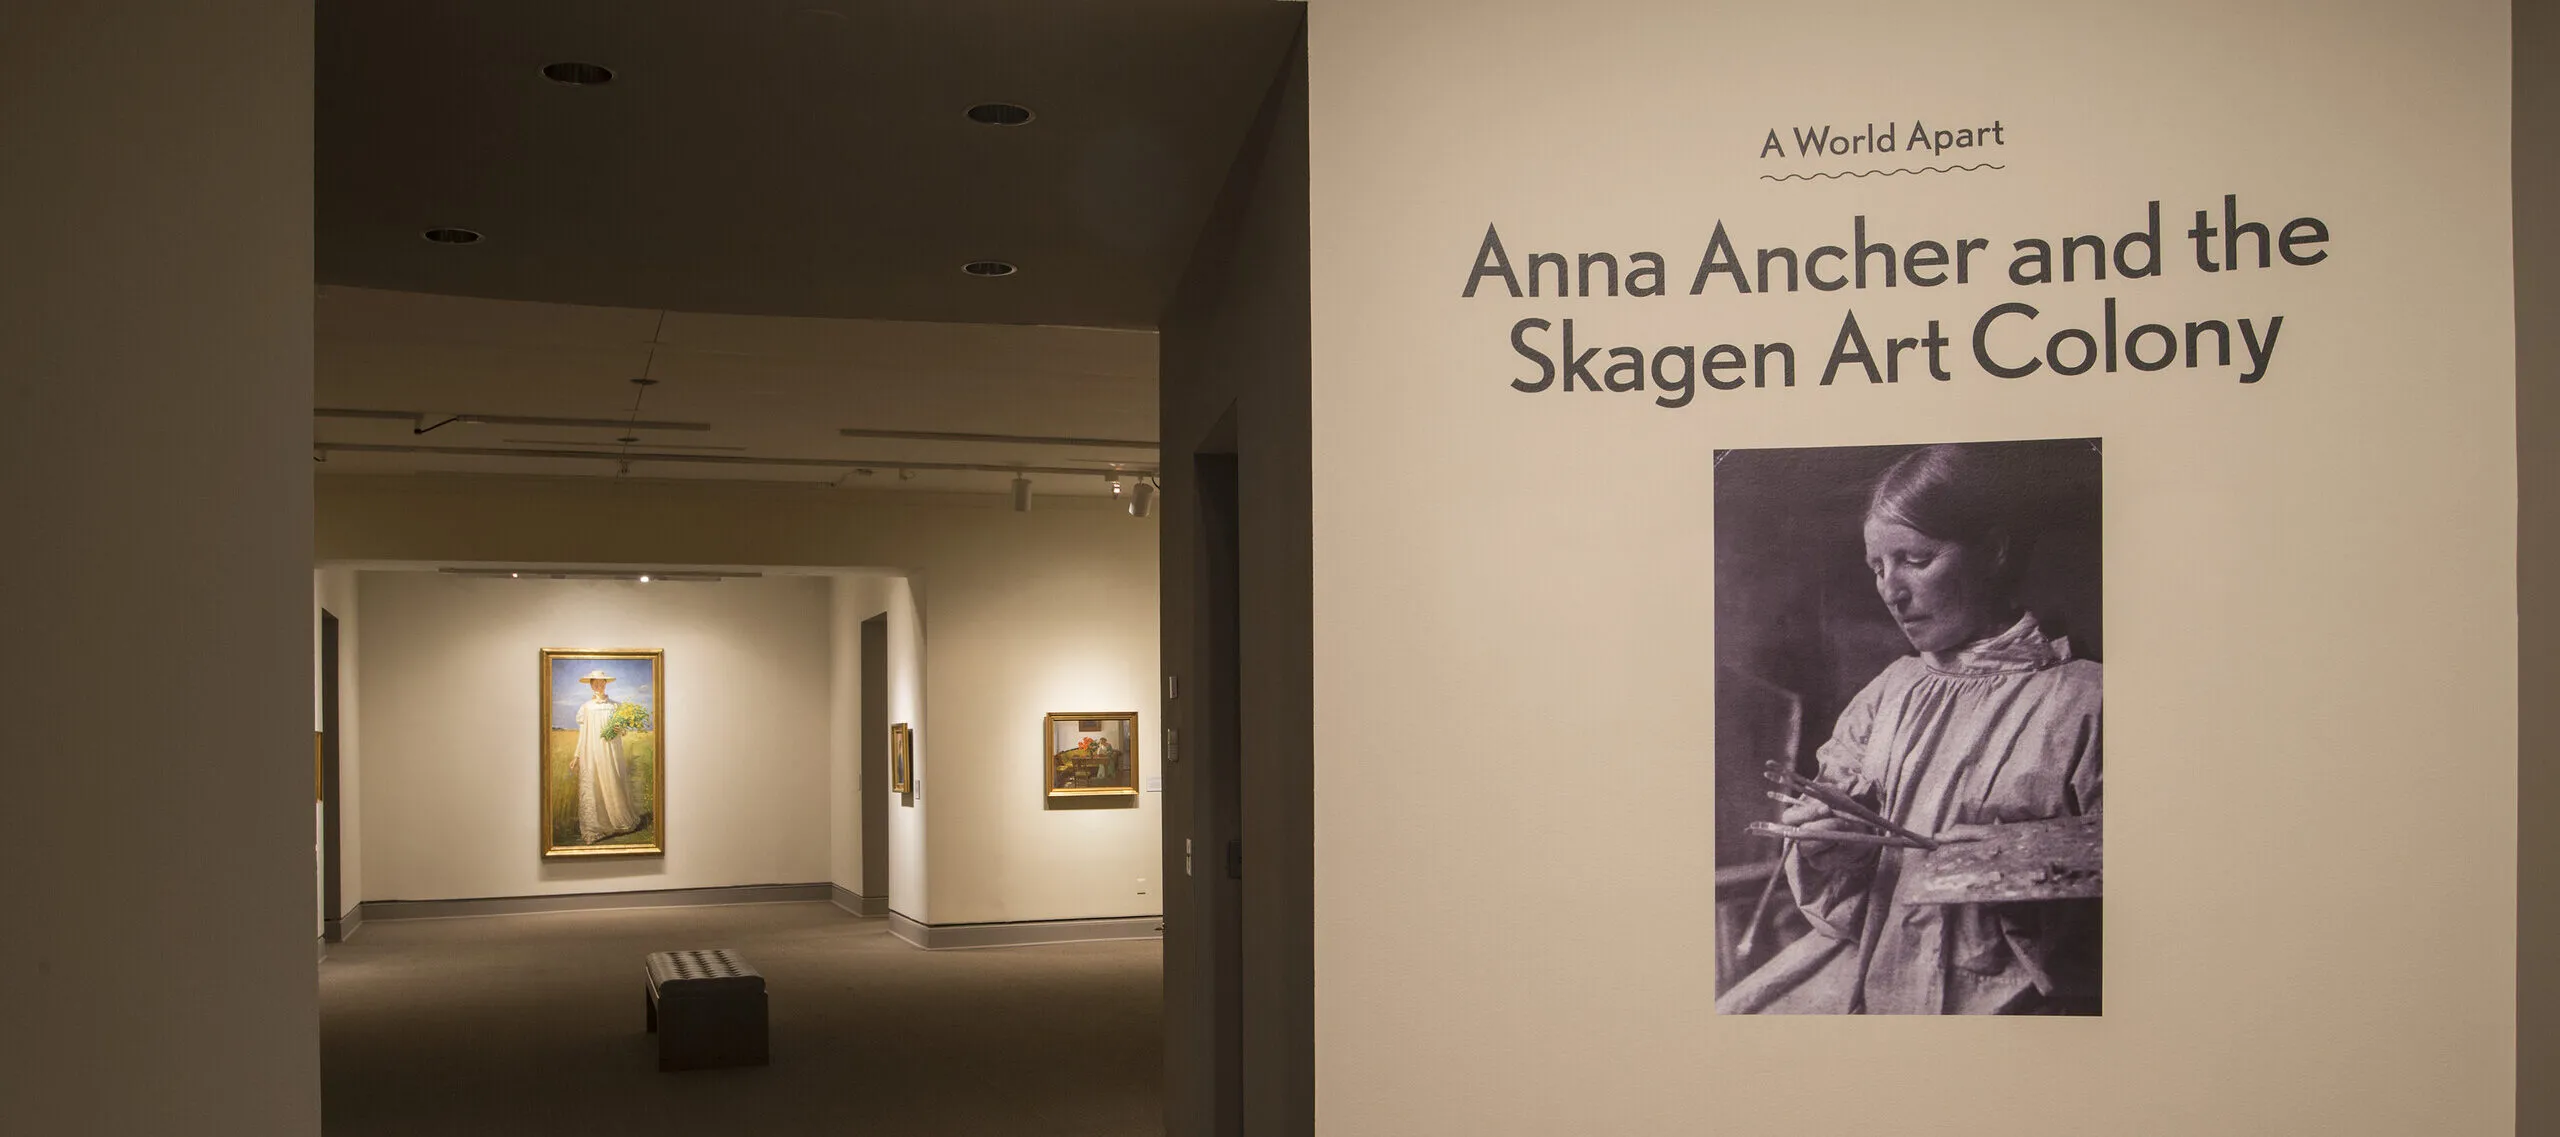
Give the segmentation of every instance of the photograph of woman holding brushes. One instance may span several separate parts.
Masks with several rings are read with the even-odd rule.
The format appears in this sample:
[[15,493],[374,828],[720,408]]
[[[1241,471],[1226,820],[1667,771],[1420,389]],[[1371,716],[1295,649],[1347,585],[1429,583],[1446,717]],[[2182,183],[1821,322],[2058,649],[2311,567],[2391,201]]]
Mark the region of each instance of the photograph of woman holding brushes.
[[[1854,601],[1832,587],[1739,589],[1767,602],[1739,613],[1728,645],[1727,571],[1769,573],[1789,549],[1841,551],[1845,538],[1787,538],[1826,510],[1803,499],[1838,498],[1842,470],[1888,461],[1864,488],[1856,535],[1873,592],[1904,646],[1845,701],[1806,770],[1795,755],[1718,754],[1719,798],[1733,800],[1733,779],[1748,780],[1777,816],[1749,826],[1758,857],[1777,856],[1778,872],[1762,899],[1782,889],[1801,918],[1801,935],[1725,982],[1718,1013],[2093,1014],[2100,1012],[2100,902],[2096,897],[2097,819],[2102,803],[2102,667],[2046,622],[2027,598],[2040,537],[2064,528],[2083,539],[2073,563],[2044,567],[2037,586],[2095,627],[2098,444],[2072,440],[1820,451],[1732,451],[1718,464],[1719,665],[1794,689],[1841,683],[1850,656],[1873,651],[1872,615],[1836,614]],[[1966,880],[1924,882],[1926,856],[1982,841]],[[2036,845],[2002,865],[2000,850],[2026,834],[2078,846]],[[1949,903],[1945,888],[1978,888],[1986,903]]]

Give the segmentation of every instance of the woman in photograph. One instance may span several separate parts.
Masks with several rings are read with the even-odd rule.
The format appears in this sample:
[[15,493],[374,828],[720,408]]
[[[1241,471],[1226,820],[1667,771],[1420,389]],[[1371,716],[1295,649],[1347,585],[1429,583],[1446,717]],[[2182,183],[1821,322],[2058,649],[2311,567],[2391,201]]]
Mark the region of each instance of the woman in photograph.
[[[2101,666],[2073,656],[2068,640],[2048,635],[2019,597],[2037,523],[2030,502],[2045,482],[1999,446],[1947,445],[1916,449],[1889,467],[1870,492],[1863,522],[1864,553],[1878,594],[1915,653],[1893,661],[1849,702],[1817,755],[1819,781],[1857,798],[1904,828],[1944,842],[1980,839],[1989,825],[2095,814],[2101,807]],[[1895,894],[1913,849],[1810,839],[1789,841],[1784,878],[1812,930],[1718,998],[1720,1013],[2097,1014],[2100,902],[2065,900],[1967,905],[1900,905]],[[1824,806],[1789,805],[1780,823],[1814,831],[1860,828]]]
[[576,719],[580,733],[569,765],[577,788],[579,833],[582,843],[591,844],[638,829],[642,822],[631,801],[628,766],[619,738],[613,735],[609,726],[620,704],[608,697],[606,688],[614,679],[599,668],[580,678],[593,690],[593,698],[579,706]]

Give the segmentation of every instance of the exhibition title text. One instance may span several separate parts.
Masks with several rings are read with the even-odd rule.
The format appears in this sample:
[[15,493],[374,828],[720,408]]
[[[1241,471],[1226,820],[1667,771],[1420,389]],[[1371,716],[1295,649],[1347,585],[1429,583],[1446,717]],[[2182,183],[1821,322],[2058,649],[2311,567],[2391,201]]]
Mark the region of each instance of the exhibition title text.
[[[2137,282],[2175,273],[2221,274],[2308,269],[2328,259],[2329,226],[2317,217],[2270,220],[2246,217],[2235,195],[2225,195],[2217,209],[2197,209],[2183,240],[2164,240],[2161,202],[2149,202],[2144,225],[2127,231],[2016,239],[1997,252],[1991,238],[1921,239],[1898,244],[1871,233],[1864,215],[1851,218],[1845,244],[1741,249],[1719,219],[1704,249],[1674,277],[1672,260],[1657,252],[1532,252],[1517,260],[1490,224],[1463,287],[1463,297],[1560,298],[1762,297],[1792,293],[1949,288],[1996,282],[2019,288],[2083,282]],[[1934,318],[1889,328],[1862,324],[1853,306],[1844,311],[1827,352],[1801,354],[1804,386],[1952,379],[1966,368],[2003,380],[2181,369],[2223,372],[2245,385],[2262,381],[2275,365],[2286,318],[2280,314],[2160,316],[2107,296],[2062,315],[2063,302],[2006,299],[1954,323]],[[1686,407],[1703,387],[1718,391],[1798,387],[1800,352],[1792,342],[1772,341],[1632,345],[1601,342],[1569,317],[1525,316],[1511,324],[1510,345],[1521,361],[1509,383],[1517,392],[1650,392],[1661,407]]]

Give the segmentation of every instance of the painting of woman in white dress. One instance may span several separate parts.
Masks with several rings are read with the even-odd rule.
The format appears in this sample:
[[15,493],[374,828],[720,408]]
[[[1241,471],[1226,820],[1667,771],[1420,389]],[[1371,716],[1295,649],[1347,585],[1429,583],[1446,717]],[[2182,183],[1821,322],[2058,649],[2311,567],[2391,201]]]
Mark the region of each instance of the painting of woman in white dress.
[[545,650],[542,665],[544,683],[543,828],[544,856],[658,854],[664,851],[660,821],[663,774],[659,705],[662,653],[655,651],[595,651]]

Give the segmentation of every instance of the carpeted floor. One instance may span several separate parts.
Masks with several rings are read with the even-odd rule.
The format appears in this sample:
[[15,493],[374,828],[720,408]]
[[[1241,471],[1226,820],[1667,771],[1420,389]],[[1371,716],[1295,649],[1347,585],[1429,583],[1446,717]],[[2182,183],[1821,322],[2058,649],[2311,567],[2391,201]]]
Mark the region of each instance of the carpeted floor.
[[[1162,1133],[1161,943],[1147,940],[927,953],[890,937],[884,919],[853,917],[825,903],[799,903],[374,922],[332,950],[320,969],[324,1111],[326,1137],[603,1134],[615,1137],[752,1137],[764,1134],[1020,1135],[1119,1137]],[[733,947],[768,977],[773,1062],[769,1067],[659,1074],[644,1023],[641,957],[650,950]]]

